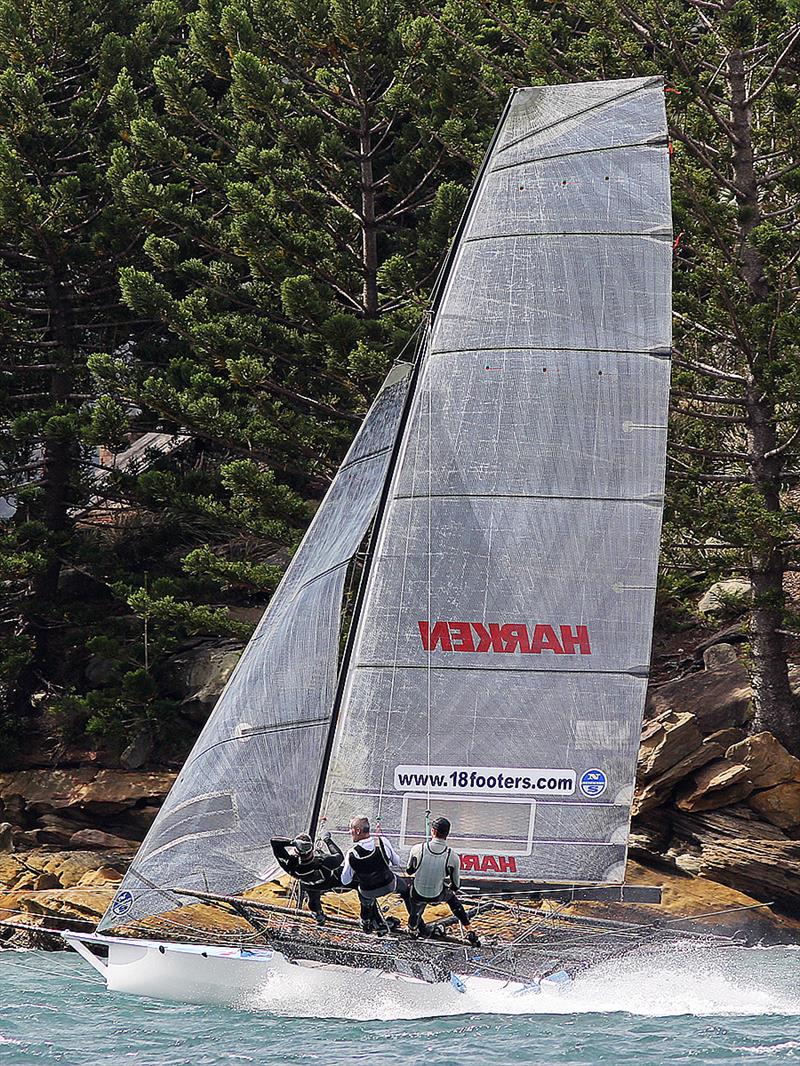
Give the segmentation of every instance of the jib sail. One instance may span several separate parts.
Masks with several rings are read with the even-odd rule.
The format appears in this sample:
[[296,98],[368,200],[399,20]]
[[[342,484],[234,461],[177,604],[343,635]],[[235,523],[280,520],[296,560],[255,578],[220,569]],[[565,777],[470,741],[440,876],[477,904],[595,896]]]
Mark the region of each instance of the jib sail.
[[351,816],[365,813],[404,850],[424,838],[427,810],[452,819],[451,839],[467,869],[558,882],[619,882],[623,878],[632,791],[649,660],[664,482],[670,343],[671,225],[667,136],[662,82],[654,78],[517,90],[483,168],[434,318],[379,534],[349,665],[321,808],[324,827],[343,838]]
[[101,923],[100,930],[178,907],[187,901],[168,891],[175,887],[235,894],[270,877],[277,868],[268,842],[271,836],[297,833],[307,829],[335,692],[343,590],[348,567],[368,528],[381,493],[406,396],[409,366],[401,364],[392,371],[371,409],[243,655]]

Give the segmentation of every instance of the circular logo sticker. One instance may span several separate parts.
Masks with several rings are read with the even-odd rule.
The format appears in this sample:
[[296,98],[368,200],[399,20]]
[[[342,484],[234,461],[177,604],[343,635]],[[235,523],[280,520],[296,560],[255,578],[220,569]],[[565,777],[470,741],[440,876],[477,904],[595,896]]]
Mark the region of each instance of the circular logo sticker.
[[579,786],[583,795],[591,798],[595,798],[601,795],[605,792],[607,785],[607,780],[606,775],[602,770],[595,768],[587,770],[580,779]]
[[114,899],[111,909],[113,914],[117,917],[121,917],[127,914],[131,909],[133,902],[133,897],[131,892],[126,890],[118,893]]

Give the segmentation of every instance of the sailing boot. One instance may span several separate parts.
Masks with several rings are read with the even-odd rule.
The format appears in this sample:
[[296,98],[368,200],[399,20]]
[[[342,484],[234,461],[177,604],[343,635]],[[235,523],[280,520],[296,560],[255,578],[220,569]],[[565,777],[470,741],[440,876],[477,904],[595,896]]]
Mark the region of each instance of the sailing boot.
[[481,947],[481,943],[480,939],[476,933],[471,930],[465,931],[465,937],[467,941],[471,946],[476,947]]

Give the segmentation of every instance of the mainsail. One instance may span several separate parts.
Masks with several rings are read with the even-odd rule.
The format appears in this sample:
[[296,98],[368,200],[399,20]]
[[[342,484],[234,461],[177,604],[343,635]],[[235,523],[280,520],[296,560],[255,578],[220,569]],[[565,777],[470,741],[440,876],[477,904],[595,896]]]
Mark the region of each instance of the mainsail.
[[670,283],[672,246],[667,135],[662,81],[652,78],[517,90],[481,172],[436,310],[382,519],[348,667],[321,809],[325,828],[343,836],[353,814],[366,814],[404,849],[425,838],[427,811],[449,816],[464,868],[554,882],[619,882],[623,879],[635,766],[649,663],[664,482],[671,333]]
[[177,908],[187,901],[169,890],[175,887],[235,894],[266,879],[277,869],[268,842],[272,835],[294,834],[308,828],[335,693],[343,593],[348,567],[372,520],[384,483],[407,393],[409,365],[399,363],[387,378],[246,649],[98,929],[102,929]]

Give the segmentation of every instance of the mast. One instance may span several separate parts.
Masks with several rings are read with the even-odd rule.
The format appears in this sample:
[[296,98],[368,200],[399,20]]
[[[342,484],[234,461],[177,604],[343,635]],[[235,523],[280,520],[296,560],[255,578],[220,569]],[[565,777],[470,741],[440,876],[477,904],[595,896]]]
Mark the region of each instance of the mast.
[[514,89],[509,96],[476,175],[458,225],[433,288],[426,323],[418,342],[406,397],[372,528],[341,663],[333,707],[315,794],[309,833],[313,840],[316,836],[326,780],[359,622],[373,562],[375,548],[390,496],[390,489],[402,448],[405,431],[413,404],[417,383],[435,318],[471,211],[479,190],[484,173],[488,165],[518,89]]

